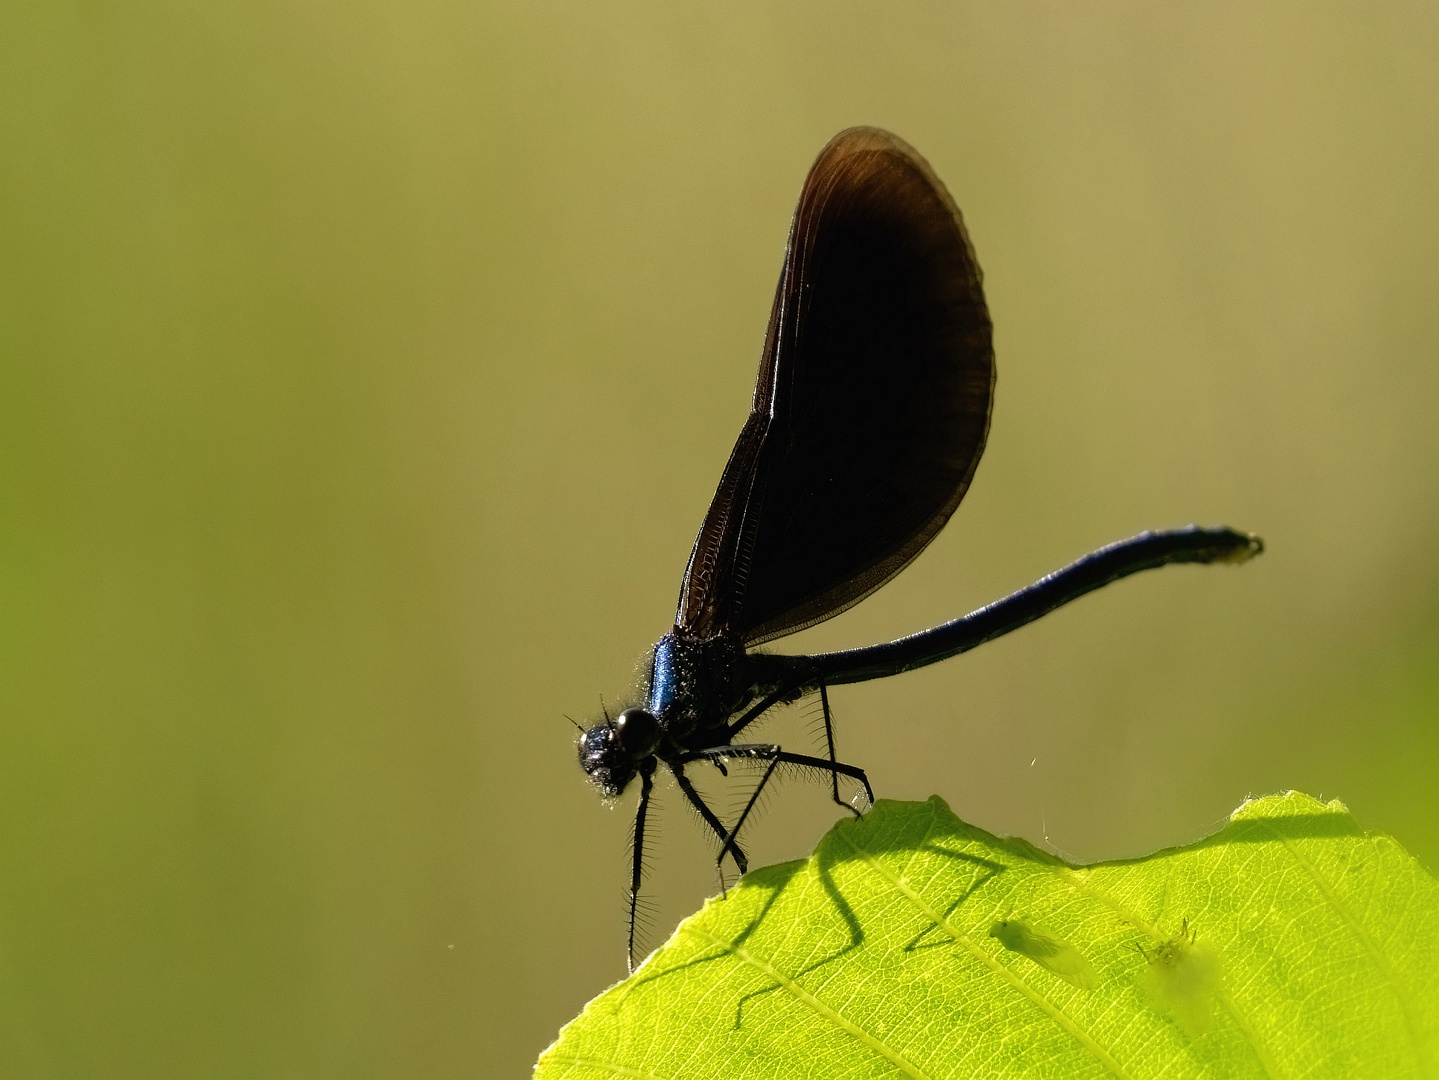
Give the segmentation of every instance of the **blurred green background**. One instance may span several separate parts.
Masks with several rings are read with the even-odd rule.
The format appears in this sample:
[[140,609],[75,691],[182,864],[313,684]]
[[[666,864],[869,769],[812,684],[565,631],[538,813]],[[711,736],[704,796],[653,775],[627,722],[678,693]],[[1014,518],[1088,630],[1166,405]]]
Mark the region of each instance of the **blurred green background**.
[[[850,614],[776,646],[788,650],[863,644],[917,629],[998,597],[1098,545],[1148,527],[1224,522],[1263,533],[1270,551],[1244,569],[1175,569],[1125,582],[961,660],[834,694],[842,758],[865,765],[882,797],[944,796],[968,820],[1084,859],[1130,854],[1199,837],[1248,794],[1294,787],[1334,798],[1439,866],[1439,10],[1430,4],[569,4],[414,1],[81,4],[7,4],[0,50],[0,1067],[6,1077],[445,1077],[522,1075],[562,1022],[622,971],[628,800],[606,811],[575,766],[571,725],[624,698],[637,659],[669,623],[688,548],[747,406],[790,211],[809,162],[835,130],[858,122],[889,126],[925,153],[963,208],[987,278],[1001,371],[990,447],[965,506],[915,566]],[[710,848],[668,791],[652,945],[713,888]],[[806,852],[835,815],[820,788],[791,785],[752,835],[756,861]],[[803,724],[778,720],[775,737],[801,742]]]

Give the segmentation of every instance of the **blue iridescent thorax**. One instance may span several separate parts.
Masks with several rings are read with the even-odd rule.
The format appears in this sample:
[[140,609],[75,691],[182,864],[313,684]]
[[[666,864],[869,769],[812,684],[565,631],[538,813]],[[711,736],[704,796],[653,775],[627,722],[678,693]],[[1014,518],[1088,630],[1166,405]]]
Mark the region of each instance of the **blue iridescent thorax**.
[[662,717],[673,704],[676,698],[680,679],[676,664],[676,642],[672,634],[667,634],[654,646],[649,691],[646,708],[654,717]]
[[731,715],[753,697],[754,689],[743,643],[736,638],[723,636],[694,641],[672,633],[666,635],[655,645],[652,655],[646,710],[659,720],[669,739],[685,744],[693,736],[703,745],[710,745],[703,733],[719,731]]

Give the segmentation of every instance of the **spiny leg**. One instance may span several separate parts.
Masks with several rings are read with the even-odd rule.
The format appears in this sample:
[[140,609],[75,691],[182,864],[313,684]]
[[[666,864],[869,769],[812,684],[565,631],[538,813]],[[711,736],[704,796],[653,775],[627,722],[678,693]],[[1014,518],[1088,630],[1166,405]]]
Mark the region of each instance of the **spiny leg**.
[[634,956],[638,897],[643,875],[643,846],[647,814],[653,786],[653,775],[656,766],[655,759],[651,757],[642,762],[639,770],[642,783],[641,792],[634,825],[632,878],[629,902],[629,917],[627,955],[627,970],[631,975],[634,971]]
[[726,852],[734,848],[734,842],[744,825],[746,820],[776,768],[780,759],[780,754],[776,753],[771,759],[765,772],[734,827],[723,841],[720,853],[717,861],[721,863]]
[[848,776],[860,782],[864,788],[867,800],[872,804],[875,798],[872,788],[863,769],[841,762],[786,752],[776,748],[775,759],[779,761]]
[[[793,686],[786,686],[772,692],[748,710],[726,730],[726,740],[732,740],[764,713],[775,705],[792,698],[796,691]],[[831,765],[838,765],[834,741],[832,715],[828,702],[826,682],[822,675],[817,678],[817,684],[820,694],[824,721],[827,753]],[[833,802],[860,817],[862,813],[839,796],[838,777],[845,770],[830,767],[832,796]],[[875,801],[866,779],[866,789],[870,802]]]
[[721,861],[726,850],[736,850],[735,840],[748,816],[778,764],[782,762],[848,776],[860,782],[870,803],[874,802],[874,795],[864,770],[846,763],[786,752],[774,744],[742,744],[735,746],[720,746],[692,752],[679,759],[675,764],[682,765],[693,761],[722,759],[762,759],[771,762],[735,827],[729,832],[720,856]]
[[741,715],[739,719],[726,729],[724,736],[725,742],[730,742],[747,727],[771,708],[780,703],[793,700],[799,693],[794,686],[787,685],[773,691]]
[[[722,846],[719,862],[722,863],[726,842],[730,835],[723,824],[709,807],[685,775],[681,764],[671,764],[670,768],[682,792],[691,804],[720,839]],[[730,843],[728,848],[741,875],[747,872],[747,856],[737,844]],[[721,868],[719,878],[722,894],[728,893]]]
[[[826,742],[829,760],[832,765],[838,765],[833,734],[831,712],[828,702],[826,685],[821,677],[819,688],[823,714]],[[860,810],[841,799],[838,784],[839,770],[831,769],[832,798],[835,803],[848,810],[857,817],[862,816]],[[874,801],[871,794],[870,802]]]
[[751,759],[774,760],[828,772],[833,772],[848,776],[862,783],[870,803],[874,801],[874,795],[864,770],[846,763],[783,751],[777,744],[740,744],[714,747],[688,753],[677,761],[681,765],[701,760],[720,759]]

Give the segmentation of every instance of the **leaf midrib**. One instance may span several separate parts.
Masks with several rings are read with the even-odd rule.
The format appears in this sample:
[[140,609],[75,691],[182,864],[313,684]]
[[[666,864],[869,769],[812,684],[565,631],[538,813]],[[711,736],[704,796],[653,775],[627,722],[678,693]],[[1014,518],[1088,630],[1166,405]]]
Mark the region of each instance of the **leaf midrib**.
[[630,1077],[636,1080],[662,1080],[662,1078],[652,1073],[632,1067],[604,1061],[568,1056],[557,1056],[550,1058],[554,1062],[577,1067],[603,1070],[618,1076]]
[[685,925],[681,930],[728,952],[776,981],[797,999],[890,1062],[914,1080],[929,1080],[929,1077],[891,1047],[800,986],[794,979],[782,973],[738,944],[726,941],[696,927]]

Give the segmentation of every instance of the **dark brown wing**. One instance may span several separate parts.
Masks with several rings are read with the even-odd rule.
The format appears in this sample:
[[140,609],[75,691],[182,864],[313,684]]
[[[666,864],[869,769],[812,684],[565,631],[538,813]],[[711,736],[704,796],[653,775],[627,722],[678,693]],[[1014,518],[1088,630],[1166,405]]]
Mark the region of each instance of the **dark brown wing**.
[[978,266],[956,206],[927,164],[911,147],[882,129],[853,128],[836,135],[812,166],[796,210],[749,419],[741,432],[691,556],[680,598],[675,631],[699,639],[732,632],[753,645],[828,619],[859,601],[902,569],[933,539],[958,505],[973,476],[987,436],[995,376],[991,332]]

